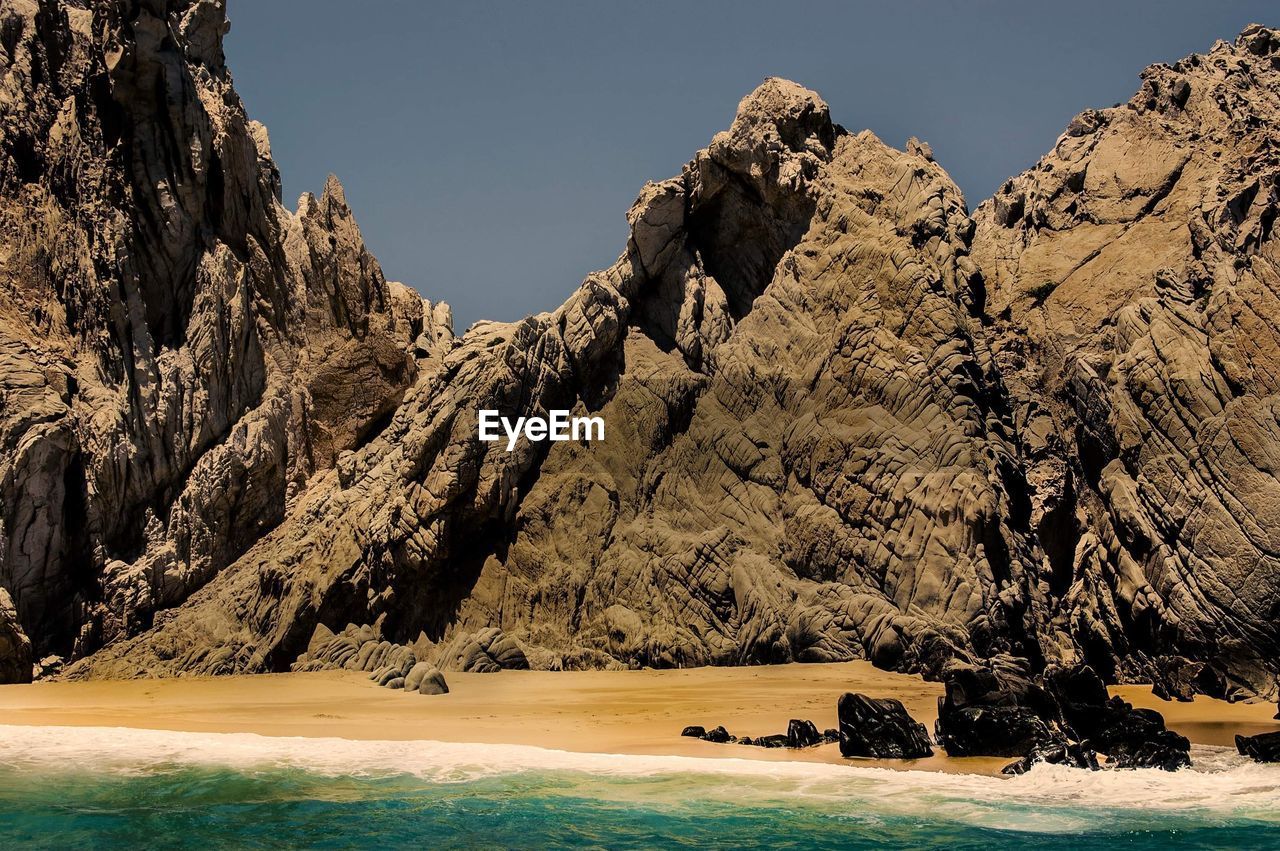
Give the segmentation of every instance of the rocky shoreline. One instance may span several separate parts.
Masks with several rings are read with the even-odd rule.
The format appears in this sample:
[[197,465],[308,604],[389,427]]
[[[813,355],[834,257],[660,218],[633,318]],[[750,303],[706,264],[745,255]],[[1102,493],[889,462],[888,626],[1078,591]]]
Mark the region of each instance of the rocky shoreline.
[[[1162,714],[1150,708],[1139,708],[1111,694],[1096,673],[1088,666],[1052,668],[1033,680],[1020,670],[955,664],[944,673],[945,695],[939,699],[934,738],[895,698],[874,698],[858,693],[845,693],[838,700],[839,727],[819,734],[811,721],[791,719],[787,733],[756,738],[732,736],[722,725],[708,731],[700,726],[687,726],[680,735],[715,743],[798,749],[839,741],[841,757],[914,760],[932,756],[935,741],[950,756],[1020,757],[1002,768],[1003,775],[1024,774],[1041,762],[1091,770],[1148,768],[1175,771],[1192,766],[1189,740],[1166,727]],[[1260,762],[1280,762],[1280,732],[1234,737],[1239,753]]]

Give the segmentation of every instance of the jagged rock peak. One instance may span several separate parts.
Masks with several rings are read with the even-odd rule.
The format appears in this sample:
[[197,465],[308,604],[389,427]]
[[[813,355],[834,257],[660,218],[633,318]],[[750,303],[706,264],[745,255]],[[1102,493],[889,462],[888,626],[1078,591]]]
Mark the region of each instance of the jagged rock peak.
[[280,180],[263,126],[248,120],[225,67],[222,39],[229,28],[222,0],[81,3],[17,0],[0,5],[0,234],[0,399],[0,583],[13,599],[0,616],[6,630],[31,639],[34,655],[85,656],[102,644],[148,628],[280,522],[311,479],[378,429],[426,361],[451,339],[446,312],[390,287],[364,245],[338,184],[330,181],[314,215],[294,215],[279,204]]
[[1280,609],[1280,549],[1274,518],[1280,495],[1273,459],[1280,455],[1280,331],[1280,256],[1274,234],[1280,199],[1280,38],[1275,30],[1250,24],[1234,42],[1219,41],[1208,53],[1146,68],[1138,92],[1123,106],[1080,113],[1037,166],[1013,178],[977,210],[973,254],[985,274],[994,351],[1019,416],[1034,518],[1050,564],[1046,572],[1064,596],[1058,612],[1093,666],[1111,677],[1161,680],[1195,660],[1207,682],[1252,693],[1273,693],[1280,638],[1274,614]]
[[740,101],[732,127],[716,136],[712,143],[713,150],[723,145],[744,149],[743,142],[749,142],[752,147],[743,152],[756,153],[758,161],[768,159],[759,155],[761,146],[767,149],[780,143],[796,154],[807,151],[824,160],[830,159],[837,131],[831,120],[828,104],[816,93],[784,78],[770,77]]
[[[770,78],[742,101],[736,119],[673,178],[645,185],[628,215],[629,240],[614,265],[589,275],[562,307],[512,323],[482,323],[455,340],[446,310],[387,280],[365,247],[337,180],[287,212],[264,128],[247,120],[221,61],[222,3],[16,4],[3,6],[0,136],[0,399],[0,582],[14,602],[0,607],[3,677],[56,649],[77,657],[65,676],[152,676],[299,669],[362,661],[390,683],[427,658],[446,666],[612,667],[870,659],[879,666],[939,676],[954,661],[989,659],[1019,672],[1083,660],[1109,681],[1154,679],[1170,695],[1270,693],[1280,652],[1276,458],[1280,457],[1280,263],[1275,242],[1280,104],[1275,31],[1250,26],[1235,43],[1144,72],[1140,92],[1124,107],[1081,113],[1038,166],[1014,178],[973,215],[927,145],[910,139],[905,152],[834,125],[821,98],[793,83]],[[606,419],[603,443],[517,441],[512,451],[477,436],[479,408],[519,417],[565,409]]]

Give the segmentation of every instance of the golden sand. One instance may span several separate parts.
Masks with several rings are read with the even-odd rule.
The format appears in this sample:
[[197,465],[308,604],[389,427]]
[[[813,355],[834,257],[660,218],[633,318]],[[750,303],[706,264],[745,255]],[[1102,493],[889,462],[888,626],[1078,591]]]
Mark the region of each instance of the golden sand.
[[[144,728],[199,732],[249,732],[265,735],[518,744],[581,752],[719,757],[840,763],[990,774],[1011,760],[1004,758],[950,758],[940,753],[931,759],[898,761],[842,760],[836,745],[790,750],[715,744],[678,736],[684,725],[725,726],[736,736],[784,733],[790,718],[810,719],[821,729],[836,726],[836,700],[843,691],[859,691],[874,697],[896,697],[932,731],[941,685],[912,676],[881,671],[864,662],[673,670],[558,672],[508,671],[492,674],[447,673],[450,695],[425,696],[380,688],[358,672],[332,672],[159,680],[107,681],[0,686],[0,724]],[[1233,734],[1280,730],[1269,704],[1232,704],[1201,697],[1188,704],[1159,701],[1147,687],[1127,686],[1112,690],[1135,704],[1162,711],[1171,727],[1199,744],[1231,745]]]

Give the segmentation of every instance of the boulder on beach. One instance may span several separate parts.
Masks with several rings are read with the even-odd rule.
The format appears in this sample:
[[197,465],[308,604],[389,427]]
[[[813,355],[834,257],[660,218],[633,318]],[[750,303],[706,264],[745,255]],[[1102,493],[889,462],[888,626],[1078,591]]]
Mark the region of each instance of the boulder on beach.
[[789,746],[788,741],[788,736],[784,734],[774,734],[758,737],[751,743],[758,747],[769,748],[784,748]]
[[790,719],[786,739],[788,748],[804,748],[821,744],[823,740],[821,735],[811,720]]
[[938,700],[937,740],[951,756],[1025,756],[1038,747],[1065,743],[1066,738],[1059,726],[1060,711],[1054,698],[1043,688],[1015,672],[1001,671],[959,663],[949,666],[944,673],[945,697]]
[[704,740],[715,743],[728,743],[733,739],[724,726],[718,726],[703,735]]
[[704,727],[696,725],[685,726],[680,735],[683,737],[705,738],[707,732]]
[[1250,736],[1235,735],[1235,743],[1240,754],[1261,762],[1275,763],[1280,761],[1280,731]]
[[431,669],[422,678],[418,686],[418,693],[425,695],[433,695],[448,694],[449,688],[442,673],[437,669]]
[[878,699],[855,693],[846,693],[838,700],[839,738],[841,755],[847,757],[869,757],[889,759],[912,759],[932,756],[933,752],[926,727],[912,718],[899,700],[888,698]]
[[416,691],[424,678],[435,668],[427,662],[419,662],[412,666],[405,676],[405,681],[404,686],[407,690]]

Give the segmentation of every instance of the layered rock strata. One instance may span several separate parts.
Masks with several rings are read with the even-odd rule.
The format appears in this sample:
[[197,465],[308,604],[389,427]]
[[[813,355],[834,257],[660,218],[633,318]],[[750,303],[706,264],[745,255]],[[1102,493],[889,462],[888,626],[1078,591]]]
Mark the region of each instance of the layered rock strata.
[[[1077,116],[1048,157],[968,215],[964,199],[925,145],[910,139],[904,152],[834,124],[817,94],[772,78],[743,100],[733,124],[671,179],[645,186],[628,216],[630,239],[615,265],[589,276],[561,308],[511,324],[481,323],[454,340],[446,311],[385,280],[362,243],[338,184],[286,211],[263,129],[246,119],[221,56],[226,10],[215,0],[92,4],[16,1],[3,9],[0,141],[3,409],[0,419],[0,584],[11,592],[15,615],[0,614],[8,645],[78,657],[67,676],[139,676],[267,671],[324,664],[315,640],[357,623],[377,645],[430,648],[430,663],[457,670],[860,660],[939,677],[948,663],[1008,657],[1027,669],[1086,661],[1110,681],[1153,679],[1168,697],[1273,693],[1280,566],[1276,558],[1280,265],[1272,233],[1277,203],[1280,36],[1260,26],[1172,66],[1152,66],[1130,104]],[[515,418],[565,409],[606,419],[607,441],[483,443],[476,429],[481,408]]]
[[1056,629],[1069,633],[1074,650],[1106,677],[1161,680],[1176,655],[1208,665],[1208,681],[1227,673],[1226,688],[1272,693],[1280,647],[1280,250],[1273,231],[1280,200],[1280,41],[1276,30],[1250,25],[1234,43],[1218,42],[1208,53],[1144,70],[1141,89],[1127,104],[1077,115],[1049,154],[977,209],[973,256],[983,270],[989,335],[1018,422],[1032,518],[1043,552],[1042,577]]
[[446,313],[386,280],[363,243],[336,179],[318,197],[304,196],[295,214],[283,208],[265,129],[246,117],[224,62],[220,41],[227,27],[222,2],[57,3],[14,0],[0,8],[0,502],[0,583],[11,597],[16,620],[37,651],[78,657],[152,627],[164,611],[180,604],[275,527],[310,480],[376,433],[428,358],[450,337]]

